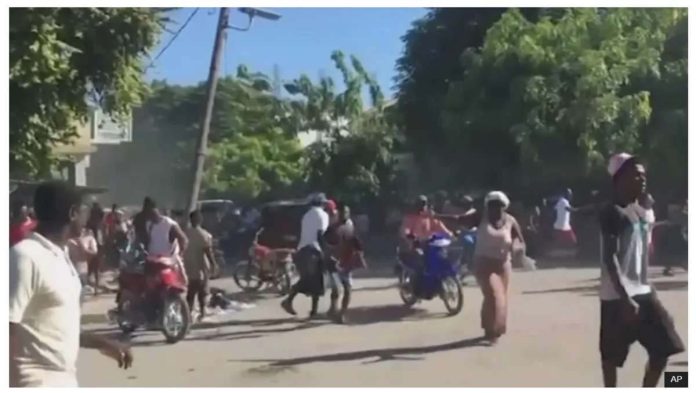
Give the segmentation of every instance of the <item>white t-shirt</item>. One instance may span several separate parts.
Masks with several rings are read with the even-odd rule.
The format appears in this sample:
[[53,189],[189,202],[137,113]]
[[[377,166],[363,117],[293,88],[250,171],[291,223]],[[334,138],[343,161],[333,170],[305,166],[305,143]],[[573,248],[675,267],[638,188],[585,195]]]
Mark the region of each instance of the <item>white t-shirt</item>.
[[[647,261],[649,224],[641,216],[642,212],[640,207],[636,204],[630,204],[624,208],[616,207],[627,221],[623,226],[617,228],[617,238],[621,247],[617,250],[619,269],[618,273],[629,297],[651,293],[652,288],[647,281]],[[615,300],[620,298],[616,290],[603,260],[605,256],[601,255],[600,300]],[[604,244],[600,243],[600,247],[602,250]]]
[[310,245],[320,250],[320,245],[317,237],[319,232],[325,233],[329,225],[329,218],[328,213],[319,207],[311,207],[304,215],[301,222],[301,234],[298,246],[298,250]]
[[178,225],[174,220],[166,216],[162,216],[160,221],[156,223],[148,222],[148,226],[147,226],[150,238],[150,243],[148,247],[148,251],[149,255],[174,256],[178,255],[178,243],[175,239],[173,243],[170,240],[170,233],[172,228]]
[[80,304],[81,284],[77,273],[68,256],[67,252],[37,233],[32,233],[29,237],[11,248],[9,264],[9,321],[15,327],[18,352],[10,355],[11,361],[17,368],[10,367],[10,371],[17,385],[23,387],[77,387],[76,364],[79,349],[80,323]]
[[648,230],[647,237],[648,245],[652,244],[652,230],[654,227],[656,220],[654,211],[652,208],[648,209],[643,208],[643,207],[636,203],[635,208],[642,219],[645,220],[648,225]]
[[572,229],[570,223],[570,212],[568,209],[571,205],[567,199],[563,197],[560,197],[555,206],[556,218],[554,224],[554,229],[562,231],[568,231]]

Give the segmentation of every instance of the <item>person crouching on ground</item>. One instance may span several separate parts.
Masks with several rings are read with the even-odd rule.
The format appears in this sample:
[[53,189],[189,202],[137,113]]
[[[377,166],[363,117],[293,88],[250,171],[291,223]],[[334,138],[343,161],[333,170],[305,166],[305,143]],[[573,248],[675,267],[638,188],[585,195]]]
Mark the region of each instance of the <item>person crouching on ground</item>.
[[[331,261],[328,266],[331,289],[331,303],[328,316],[340,324],[345,323],[345,314],[350,303],[352,290],[352,271],[366,267],[362,244],[356,235],[354,224],[350,217],[350,207],[344,204],[339,210],[338,220],[327,232],[327,242],[331,244]],[[337,306],[339,295],[339,285],[343,292],[340,312]]]
[[605,205],[600,212],[600,222],[602,245],[602,257],[600,281],[601,316],[600,329],[600,348],[604,385],[609,388],[617,386],[617,369],[623,366],[633,342],[638,341],[647,350],[649,358],[643,381],[643,387],[656,387],[670,356],[684,351],[684,346],[676,331],[672,318],[658,299],[655,291],[648,281],[648,223],[641,214],[637,201],[640,195],[646,191],[647,178],[644,166],[634,157],[624,152],[610,157],[608,169],[613,185],[613,200]]
[[329,215],[324,208],[329,202],[322,193],[313,197],[310,203],[311,207],[304,215],[301,222],[301,233],[297,251],[294,256],[294,261],[300,278],[292,287],[288,296],[281,304],[282,308],[291,315],[297,315],[293,307],[293,302],[296,296],[301,293],[311,297],[311,305],[310,318],[316,318],[319,299],[324,293],[324,255],[325,243],[324,236],[329,226],[330,220]]
[[507,196],[499,191],[492,191],[485,198],[485,212],[477,231],[477,241],[474,253],[474,261],[476,277],[483,295],[483,301],[481,309],[481,326],[484,330],[486,339],[493,345],[506,332],[508,300],[508,288],[511,271],[511,255],[513,243],[513,239],[517,239],[520,243],[525,244],[522,232],[515,218],[506,212],[510,202]]

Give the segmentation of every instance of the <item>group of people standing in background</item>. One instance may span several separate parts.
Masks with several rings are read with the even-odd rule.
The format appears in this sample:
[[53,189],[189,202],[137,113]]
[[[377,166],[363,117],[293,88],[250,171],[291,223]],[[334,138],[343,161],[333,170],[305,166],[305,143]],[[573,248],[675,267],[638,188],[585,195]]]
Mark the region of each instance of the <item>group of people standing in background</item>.
[[[126,219],[123,211],[114,204],[109,212],[105,213],[101,206],[95,202],[90,210],[86,224],[80,231],[70,238],[67,246],[72,260],[80,276],[83,285],[87,284],[90,278],[93,280],[94,294],[98,293],[100,282],[100,270],[105,260],[113,264],[112,258],[117,258],[116,249],[126,241],[129,228],[129,223]],[[36,229],[37,221],[33,214],[33,209],[28,207],[26,203],[20,201],[15,203],[12,212],[10,226],[10,246],[13,246],[29,236]]]

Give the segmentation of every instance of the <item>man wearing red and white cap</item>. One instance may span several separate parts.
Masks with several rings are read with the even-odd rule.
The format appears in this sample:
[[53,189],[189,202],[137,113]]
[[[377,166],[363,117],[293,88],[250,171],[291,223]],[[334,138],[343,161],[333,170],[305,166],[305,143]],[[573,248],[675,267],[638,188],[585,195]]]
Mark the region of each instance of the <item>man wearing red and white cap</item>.
[[643,383],[644,387],[656,387],[670,356],[684,351],[684,346],[677,333],[672,319],[658,299],[654,289],[648,282],[648,236],[649,224],[642,215],[637,203],[639,196],[645,193],[647,180],[645,169],[637,158],[625,153],[611,156],[608,166],[613,185],[613,200],[601,209],[600,218],[602,253],[600,284],[601,314],[600,333],[600,349],[605,387],[614,387],[617,383],[617,368],[622,367],[627,357],[630,345],[637,340],[647,350],[649,358]]

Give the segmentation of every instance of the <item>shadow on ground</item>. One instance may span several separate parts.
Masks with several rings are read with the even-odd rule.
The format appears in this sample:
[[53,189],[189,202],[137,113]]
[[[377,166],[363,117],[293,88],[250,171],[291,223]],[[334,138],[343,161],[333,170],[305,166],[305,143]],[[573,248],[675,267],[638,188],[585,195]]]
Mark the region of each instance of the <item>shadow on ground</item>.
[[397,305],[386,305],[363,307],[354,307],[349,309],[346,314],[347,323],[351,325],[367,325],[386,322],[397,322],[411,320],[420,320],[425,319],[428,315],[427,311],[422,309],[414,308],[396,304]]
[[[328,324],[329,320],[303,320],[292,318],[279,319],[237,320],[218,322],[206,322],[193,325],[190,332],[184,341],[228,341],[259,338],[271,334],[285,333],[310,329]],[[134,347],[144,347],[163,346],[167,345],[162,334],[157,330],[139,330],[129,335],[124,335],[115,326],[107,329],[89,330],[93,333],[100,332],[111,338],[128,344]],[[233,328],[238,326],[251,327],[251,329],[235,331],[220,331],[225,328]]]
[[272,374],[284,371],[294,371],[293,369],[298,366],[314,363],[339,362],[365,360],[362,364],[371,364],[379,362],[398,360],[422,360],[423,356],[417,356],[440,352],[480,346],[487,346],[483,337],[477,337],[439,345],[416,347],[386,348],[349,352],[285,359],[262,359],[240,360],[229,359],[228,362],[253,362],[270,363],[263,366],[252,368],[246,371],[251,374]]
[[[183,341],[230,341],[260,338],[270,334],[275,334],[292,332],[305,330],[325,325],[327,321],[296,321],[292,326],[271,328],[260,328],[237,331],[231,331],[223,332],[216,330],[203,332],[196,334],[191,334]],[[130,344],[135,347],[146,347],[166,345],[161,337],[153,336],[154,340],[140,341],[129,340]]]
[[[561,293],[577,293],[586,296],[597,296],[599,292],[599,285],[589,285],[585,286],[581,286],[540,290],[524,291],[523,294],[531,295],[538,294]],[[663,281],[651,282],[657,291],[684,290],[688,289],[688,280],[677,280],[675,281]],[[592,281],[597,281],[594,278]]]
[[388,290],[393,289],[397,287],[397,283],[396,282],[382,285],[372,286],[368,286],[356,288],[353,289],[353,292],[374,292]]

